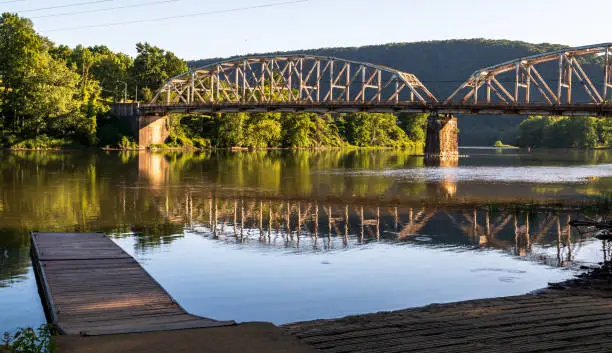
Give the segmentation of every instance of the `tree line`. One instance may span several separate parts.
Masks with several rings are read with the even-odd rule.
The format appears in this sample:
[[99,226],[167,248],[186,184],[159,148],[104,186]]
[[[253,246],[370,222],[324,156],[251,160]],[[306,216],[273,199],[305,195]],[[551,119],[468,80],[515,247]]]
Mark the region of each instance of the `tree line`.
[[31,21],[10,13],[3,13],[0,18],[0,144],[5,147],[60,147],[73,144],[96,146],[103,140],[116,140],[122,133],[121,128],[113,127],[116,123],[108,113],[110,103],[114,101],[151,99],[152,91],[156,89],[169,77],[188,70],[186,62],[172,53],[146,43],[136,44],[137,56],[133,58],[125,54],[114,52],[104,46],[84,47],[80,45],[73,48],[63,45],[57,45],[36,32]]
[[612,133],[612,121],[607,118],[583,117],[550,117],[534,116],[526,119],[520,125],[519,145],[525,147],[567,148],[591,149],[596,148],[610,148]]
[[[45,148],[79,146],[133,147],[132,133],[126,123],[112,117],[109,113],[110,102],[133,101],[148,102],[159,87],[169,78],[189,70],[187,63],[171,52],[146,43],[136,43],[136,57],[113,51],[105,46],[86,47],[79,45],[73,48],[56,44],[36,32],[31,21],[12,13],[3,13],[0,19],[0,143],[3,147],[22,148]],[[291,147],[297,148],[359,146],[411,147],[422,145],[425,117],[397,117],[391,114],[351,114],[337,115],[304,113],[262,114],[244,114],[240,113],[203,116],[173,116],[171,120],[171,135],[164,147],[245,147],[262,148]]]
[[[132,132],[126,123],[109,115],[109,103],[120,101],[148,102],[167,79],[188,70],[188,63],[171,52],[147,43],[136,43],[136,57],[114,51],[104,46],[75,46],[57,45],[36,32],[31,21],[15,14],[3,13],[0,18],[0,147],[31,149],[79,146],[131,148],[135,146]],[[343,114],[280,113],[229,113],[208,115],[175,115],[169,120],[171,135],[162,147],[184,148],[231,147],[262,148],[306,148],[355,146],[372,147],[418,148],[424,144],[426,119],[425,115],[359,113]],[[483,119],[459,119],[462,145],[478,144],[472,135],[476,134],[488,145],[496,140],[513,143],[517,137],[522,146],[590,148],[608,146],[608,123],[599,119],[539,118],[527,119],[518,130],[516,120],[506,122],[507,128],[501,129],[497,118],[491,126],[484,126]],[[389,54],[372,61],[370,56],[381,51],[400,51],[413,61],[429,57],[432,50],[456,50],[465,46],[488,48],[492,61],[515,55],[517,51],[547,50],[551,48],[530,47],[523,43],[513,43],[473,40],[376,47],[355,48],[353,55],[348,49],[322,50],[316,54],[334,54],[344,57],[384,63]],[[425,63],[411,66],[423,71],[432,65]],[[422,77],[431,77],[425,70]]]

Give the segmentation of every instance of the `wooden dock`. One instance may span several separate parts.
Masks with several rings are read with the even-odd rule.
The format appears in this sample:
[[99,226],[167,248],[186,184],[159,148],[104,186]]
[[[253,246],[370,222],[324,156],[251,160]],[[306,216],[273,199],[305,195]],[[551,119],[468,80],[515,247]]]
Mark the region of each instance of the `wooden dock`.
[[61,334],[90,336],[101,335],[215,327],[233,325],[235,322],[223,322],[196,316],[189,314],[128,254],[103,233],[41,233],[35,232],[31,234],[33,261],[46,314],[49,322],[53,323]]

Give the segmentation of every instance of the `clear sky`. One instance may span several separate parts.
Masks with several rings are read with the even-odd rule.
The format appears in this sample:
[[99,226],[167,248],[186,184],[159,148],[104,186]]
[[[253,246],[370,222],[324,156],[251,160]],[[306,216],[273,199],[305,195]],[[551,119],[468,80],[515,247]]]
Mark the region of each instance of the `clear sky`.
[[397,42],[467,38],[512,39],[538,43],[545,42],[572,45],[585,45],[612,41],[610,15],[612,11],[612,0],[513,0],[509,1],[489,0],[228,0],[221,1],[198,0],[0,0],[0,12],[11,11],[32,19],[37,31],[59,44],[66,44],[70,46],[103,44],[114,50],[135,55],[135,43],[145,41],[169,50],[186,59],[196,59],[283,50],[291,50],[338,46],[356,46]]

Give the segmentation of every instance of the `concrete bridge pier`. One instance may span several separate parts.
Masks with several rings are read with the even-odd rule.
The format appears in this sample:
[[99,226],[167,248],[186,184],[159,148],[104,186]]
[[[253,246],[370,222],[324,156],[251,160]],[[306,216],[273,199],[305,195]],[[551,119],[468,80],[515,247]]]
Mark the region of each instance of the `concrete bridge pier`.
[[138,132],[137,143],[142,147],[147,147],[156,144],[164,144],[169,135],[168,122],[168,116],[157,115],[138,115]]
[[116,103],[111,106],[111,112],[114,116],[127,122],[132,131],[132,136],[140,148],[145,148],[155,144],[163,144],[169,136],[168,122],[167,116],[155,113],[149,114],[142,114],[138,103]]
[[429,116],[427,126],[425,150],[425,159],[428,164],[438,164],[445,166],[456,166],[458,161],[459,154],[458,149],[458,129],[457,120],[454,116],[449,114],[445,115],[441,115],[434,113]]

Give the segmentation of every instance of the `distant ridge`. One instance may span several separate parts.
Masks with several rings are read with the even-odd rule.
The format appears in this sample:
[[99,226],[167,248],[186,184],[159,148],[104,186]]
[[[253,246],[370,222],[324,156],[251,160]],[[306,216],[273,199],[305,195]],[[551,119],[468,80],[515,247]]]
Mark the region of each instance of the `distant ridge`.
[[[355,47],[340,47],[259,53],[251,55],[293,54],[300,53],[336,57],[379,64],[415,74],[430,88],[437,97],[444,97],[449,95],[453,90],[458,85],[477,69],[521,57],[567,48],[566,45],[544,43],[535,44],[519,41],[479,39],[459,39],[457,40],[431,41],[404,43],[393,43]],[[188,63],[190,67],[198,67],[226,59],[237,58],[236,56],[228,58],[214,58],[195,60]]]

